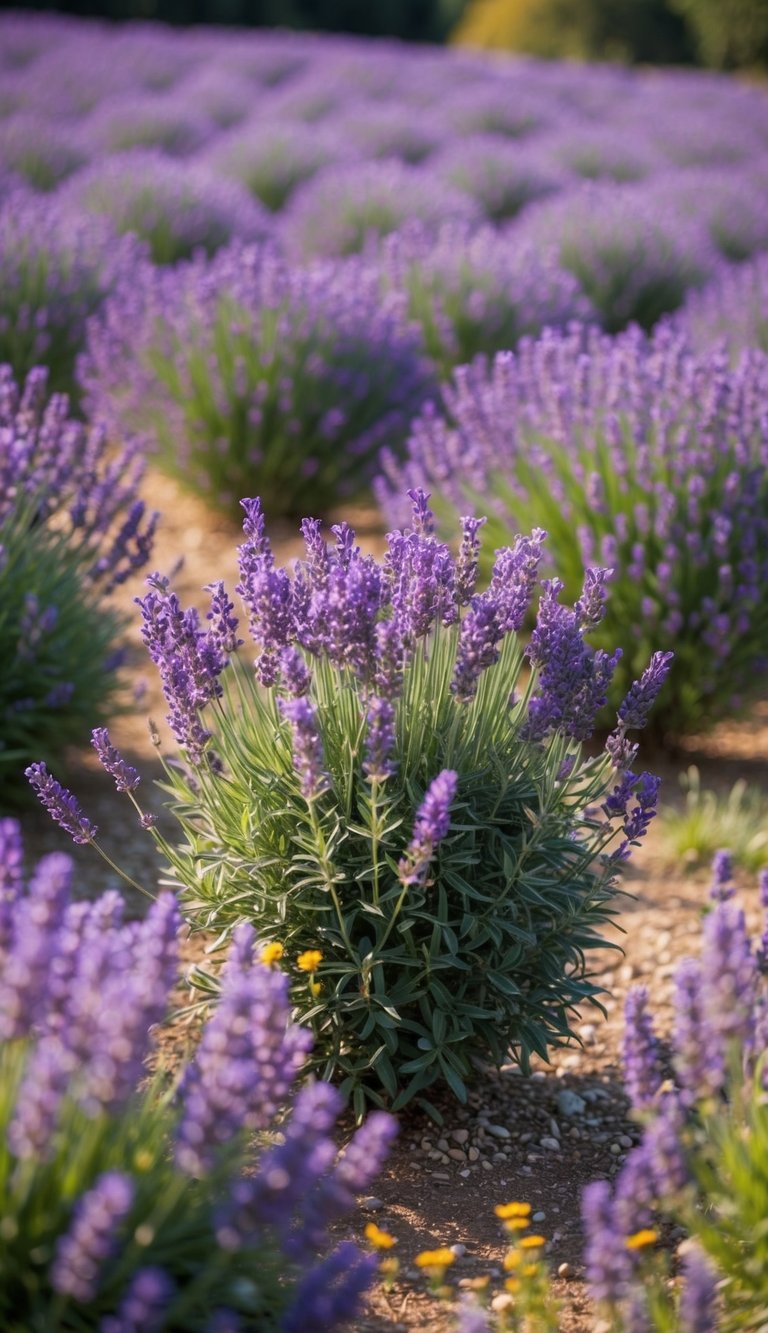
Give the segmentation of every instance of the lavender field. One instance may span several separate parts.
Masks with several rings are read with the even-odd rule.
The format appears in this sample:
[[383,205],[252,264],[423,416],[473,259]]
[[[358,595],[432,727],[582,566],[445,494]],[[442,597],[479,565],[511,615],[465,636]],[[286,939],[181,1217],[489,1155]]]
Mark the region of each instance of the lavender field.
[[464,1333],[755,1333],[768,1327],[768,694],[768,96],[762,85],[700,71],[592,66],[285,31],[180,30],[8,13],[0,16],[0,1322],[1,1333],[112,1333],[423,1329]]

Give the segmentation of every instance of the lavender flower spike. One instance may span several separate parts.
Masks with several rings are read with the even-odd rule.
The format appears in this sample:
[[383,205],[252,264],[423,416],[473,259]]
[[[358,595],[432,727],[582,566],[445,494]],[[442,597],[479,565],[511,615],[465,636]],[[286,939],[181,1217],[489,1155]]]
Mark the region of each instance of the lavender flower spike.
[[294,740],[294,762],[298,775],[302,795],[310,802],[329,788],[329,778],[323,767],[324,761],[322,741],[318,728],[315,706],[305,695],[295,699],[280,699],[279,704],[281,713],[292,725]]
[[625,1005],[625,1027],[622,1054],[626,1090],[633,1108],[640,1110],[649,1109],[653,1104],[661,1082],[659,1063],[659,1045],[648,1008],[648,992],[646,987],[635,987],[628,994]]
[[83,1195],[75,1211],[70,1229],[59,1241],[50,1274],[50,1280],[54,1290],[82,1302],[90,1301],[96,1293],[104,1265],[114,1252],[117,1231],[133,1206],[134,1188],[130,1178],[117,1170],[103,1173],[92,1189]]
[[114,779],[117,791],[122,793],[134,791],[140,783],[141,777],[137,770],[126,762],[118,750],[111,744],[109,734],[106,726],[92,730],[91,742],[103,767]]
[[458,784],[458,774],[452,770],[445,769],[433,780],[417,813],[412,838],[405,855],[399,863],[399,876],[403,884],[423,883],[437,846],[446,837],[450,824],[450,807],[455,798]]
[[674,655],[672,652],[655,652],[639,680],[634,682],[621,704],[618,711],[619,719],[626,729],[641,729],[646,726],[651,709],[669,673]]
[[609,1183],[603,1179],[588,1184],[582,1195],[582,1214],[586,1237],[584,1256],[587,1282],[593,1299],[599,1304],[615,1304],[624,1297],[631,1274],[631,1261],[616,1221]]
[[68,833],[76,844],[85,844],[93,841],[99,829],[85,817],[74,795],[57,782],[48,771],[44,763],[34,763],[25,770],[25,775],[36,792],[41,803],[49,812],[54,821]]
[[683,1285],[680,1298],[678,1317],[678,1325],[679,1333],[714,1333],[718,1325],[717,1312],[717,1276],[702,1252],[698,1250],[693,1250],[683,1259]]
[[712,902],[724,902],[733,897],[735,891],[733,884],[733,863],[731,853],[726,849],[721,849],[715,852],[712,862],[712,881],[709,895]]

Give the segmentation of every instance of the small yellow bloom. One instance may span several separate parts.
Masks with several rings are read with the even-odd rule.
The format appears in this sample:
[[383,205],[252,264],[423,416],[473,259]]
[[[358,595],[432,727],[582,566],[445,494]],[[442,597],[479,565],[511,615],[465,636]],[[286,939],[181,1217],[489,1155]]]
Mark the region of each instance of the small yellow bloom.
[[538,1264],[534,1263],[529,1263],[523,1267],[521,1271],[523,1276],[529,1278],[535,1276],[539,1270]]
[[512,1294],[518,1294],[521,1288],[521,1283],[519,1279],[513,1277],[505,1280],[504,1284],[506,1291]]
[[504,1269],[507,1271],[513,1270],[519,1267],[522,1257],[520,1251],[516,1249],[510,1249],[505,1256],[503,1262]]
[[504,1230],[508,1232],[513,1232],[527,1229],[529,1227],[530,1223],[528,1219],[520,1217],[514,1217],[509,1220],[504,1222]]
[[398,1273],[400,1266],[399,1261],[393,1257],[381,1259],[379,1266],[379,1271],[383,1278],[393,1278]]
[[503,1220],[514,1218],[519,1218],[528,1217],[531,1212],[531,1207],[530,1203],[513,1202],[504,1204],[496,1205],[494,1211],[496,1216]]
[[309,989],[314,998],[316,997],[321,993],[323,988],[322,983],[314,979],[314,977],[310,977],[309,983]]
[[627,1237],[625,1244],[627,1249],[632,1250],[638,1250],[652,1245],[656,1243],[658,1239],[658,1232],[647,1227]]
[[307,972],[311,974],[317,971],[323,958],[322,951],[316,950],[308,950],[299,955],[297,959],[297,965],[300,970]]
[[379,1228],[374,1222],[370,1222],[365,1226],[364,1234],[368,1242],[376,1249],[389,1250],[397,1243],[396,1238],[389,1233]]
[[428,1269],[442,1269],[451,1265],[455,1260],[455,1256],[452,1250],[447,1247],[442,1247],[434,1250],[427,1250],[420,1253],[415,1257],[415,1263],[417,1267]]
[[265,945],[262,949],[260,955],[260,962],[265,965],[271,967],[282,959],[284,952],[284,946],[278,942],[272,942]]
[[543,1236],[537,1235],[529,1235],[520,1239],[519,1244],[521,1249],[534,1249],[542,1247],[546,1244],[546,1240]]

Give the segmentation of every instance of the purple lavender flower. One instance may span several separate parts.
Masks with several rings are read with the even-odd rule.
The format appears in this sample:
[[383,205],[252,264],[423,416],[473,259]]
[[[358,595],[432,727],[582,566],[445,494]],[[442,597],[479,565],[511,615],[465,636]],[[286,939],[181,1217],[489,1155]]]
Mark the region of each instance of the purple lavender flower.
[[678,1309],[679,1333],[714,1333],[718,1326],[717,1307],[717,1276],[709,1262],[698,1248],[686,1253],[682,1263],[683,1280]]
[[324,757],[322,740],[318,725],[317,713],[314,704],[305,696],[293,699],[280,699],[279,704],[281,715],[292,725],[294,766],[298,775],[301,794],[311,802],[329,788],[330,778],[324,767]]
[[54,779],[43,763],[29,765],[25,772],[41,803],[48,811],[55,822],[67,832],[75,843],[82,844],[93,841],[98,831],[97,827],[84,816],[74,795]]
[[107,727],[93,729],[91,740],[102,766],[114,778],[117,792],[129,792],[135,790],[142,778],[135,768],[129,765],[117,749],[111,744]]
[[586,1278],[592,1298],[599,1304],[613,1305],[621,1301],[626,1293],[631,1274],[631,1260],[625,1245],[625,1236],[617,1226],[609,1182],[600,1180],[587,1185],[582,1194],[582,1215],[586,1239],[584,1253]]
[[709,897],[714,902],[726,902],[734,896],[733,873],[733,861],[730,852],[726,849],[720,849],[714,853],[712,864],[712,880]]
[[214,1015],[207,1025],[194,1060],[189,1064],[180,1090],[183,1106],[176,1147],[176,1159],[181,1169],[191,1175],[204,1175],[212,1163],[217,1149],[242,1131],[266,1128],[296,1076],[312,1041],[310,1033],[289,1023],[288,979],[283,973],[249,963],[255,934],[243,925],[235,933],[235,947],[222,978],[222,993]]
[[373,694],[368,701],[366,717],[367,722],[365,758],[362,769],[371,781],[384,781],[396,772],[397,764],[393,757],[396,744],[395,719],[395,710],[391,700]]
[[559,579],[544,581],[536,624],[527,651],[531,663],[537,669],[538,691],[531,700],[525,734],[531,740],[542,739],[552,727],[578,740],[585,740],[591,735],[597,715],[606,704],[609,685],[622,652],[618,648],[611,656],[603,650],[592,651],[583,641],[578,613],[560,604],[558,598],[563,586]]
[[634,682],[621,704],[618,711],[619,720],[626,729],[641,729],[646,726],[651,709],[668,675],[674,655],[672,652],[657,652],[652,655],[650,663],[638,681]]
[[175,1284],[168,1274],[160,1267],[146,1267],[137,1271],[115,1315],[104,1318],[99,1327],[99,1333],[153,1333],[162,1328],[166,1313],[175,1291]]
[[473,598],[471,607],[462,620],[458,650],[450,689],[460,703],[468,703],[475,696],[481,675],[498,661],[500,655],[499,646],[502,636],[497,603],[490,593]]
[[117,1170],[103,1173],[92,1188],[78,1202],[68,1231],[59,1241],[50,1271],[50,1283],[59,1294],[71,1296],[84,1304],[96,1295],[105,1267],[116,1251],[119,1232],[133,1205],[135,1188],[129,1177]]
[[404,884],[420,883],[424,881],[439,844],[447,835],[450,825],[450,808],[456,797],[459,776],[455,771],[444,769],[433,779],[417,812],[412,837],[405,854],[399,864],[399,877]]
[[705,987],[701,964],[693,959],[683,959],[675,970],[674,981],[674,1012],[675,1018],[673,1034],[674,1062],[676,1077],[681,1089],[680,1096],[683,1105],[690,1106],[700,1099],[716,1094],[722,1089],[725,1078],[724,1044],[709,1031],[705,1010],[704,997]]
[[311,1267],[299,1284],[292,1304],[283,1316],[282,1327],[284,1333],[304,1333],[308,1326],[319,1328],[330,1328],[353,1319],[359,1311],[361,1296],[372,1282],[377,1266],[376,1255],[363,1255],[352,1242],[344,1241],[325,1259]]
[[480,543],[478,536],[479,529],[488,520],[484,518],[462,517],[460,521],[462,529],[462,539],[456,564],[455,581],[455,589],[457,604],[462,607],[470,603],[475,592],[477,578]]
[[653,1106],[661,1083],[660,1048],[648,1007],[649,995],[646,987],[636,987],[629,992],[625,1004],[625,1024],[622,1051],[622,1060],[626,1090],[633,1108],[637,1110],[646,1110]]
[[675,1095],[669,1094],[662,1100],[659,1110],[645,1130],[643,1145],[657,1200],[662,1201],[672,1199],[689,1183],[690,1175],[682,1139],[684,1116],[679,1100]]
[[726,902],[719,903],[705,919],[703,926],[702,968],[707,980],[702,999],[703,1009],[710,1040],[750,1047],[753,1031],[757,978],[757,964],[752,949],[743,911]]

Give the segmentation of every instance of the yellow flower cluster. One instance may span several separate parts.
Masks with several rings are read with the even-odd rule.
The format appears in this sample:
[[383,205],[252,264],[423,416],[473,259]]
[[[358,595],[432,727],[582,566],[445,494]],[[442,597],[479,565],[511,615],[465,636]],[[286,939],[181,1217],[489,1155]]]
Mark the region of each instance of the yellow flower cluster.
[[300,970],[312,974],[317,971],[323,958],[321,951],[315,949],[304,952],[297,957],[297,965]]
[[379,1228],[373,1221],[366,1225],[364,1232],[365,1237],[374,1249],[389,1250],[397,1243],[396,1238],[389,1233]]
[[260,955],[260,962],[266,966],[272,967],[281,960],[284,954],[284,946],[278,942],[272,942],[265,945],[262,949]]
[[416,1266],[427,1270],[441,1270],[451,1265],[455,1260],[455,1256],[452,1250],[446,1246],[432,1250],[426,1250],[419,1253],[415,1259]]

